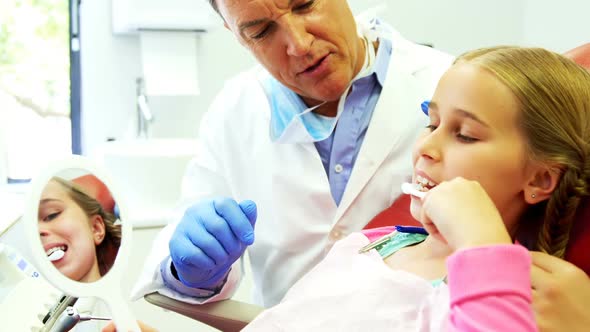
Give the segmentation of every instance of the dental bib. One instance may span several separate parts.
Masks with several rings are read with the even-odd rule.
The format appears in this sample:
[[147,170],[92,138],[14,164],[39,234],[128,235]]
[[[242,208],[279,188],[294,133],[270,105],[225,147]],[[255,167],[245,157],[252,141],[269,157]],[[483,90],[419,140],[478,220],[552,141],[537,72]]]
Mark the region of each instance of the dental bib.
[[[271,112],[271,116],[269,134],[272,141],[276,143],[310,143],[325,140],[331,135],[343,110],[348,93],[354,82],[373,73],[373,65],[375,61],[375,50],[373,46],[373,35],[369,33],[369,36],[360,35],[365,44],[365,60],[362,68],[349,84],[339,100],[337,108],[337,113],[335,117],[327,117],[312,112],[326,103],[326,101],[320,104],[309,108],[298,95],[282,84],[269,74],[265,75],[259,79],[269,101]],[[359,33],[365,31],[370,31],[366,29],[359,29]]]
[[360,233],[354,233],[335,244],[328,256],[295,284],[279,304],[263,312],[242,331],[444,331],[449,309],[449,293],[447,285],[443,283],[433,288],[431,282],[413,274],[399,270],[393,270],[387,266],[378,252],[374,250],[359,255],[358,250],[369,243],[368,239]]

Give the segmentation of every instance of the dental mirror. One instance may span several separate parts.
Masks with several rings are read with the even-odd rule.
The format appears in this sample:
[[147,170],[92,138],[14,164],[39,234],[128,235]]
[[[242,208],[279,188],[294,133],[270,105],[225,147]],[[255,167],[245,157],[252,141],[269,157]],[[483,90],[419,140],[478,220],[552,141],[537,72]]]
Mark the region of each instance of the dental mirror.
[[124,198],[117,196],[118,190],[105,171],[89,159],[79,156],[72,156],[67,159],[55,162],[44,169],[33,180],[24,215],[25,231],[31,247],[32,259],[40,274],[48,281],[64,293],[77,298],[88,297],[95,297],[105,302],[119,331],[140,331],[138,326],[125,301],[121,286],[121,282],[131,247],[131,225],[125,222],[126,216]]

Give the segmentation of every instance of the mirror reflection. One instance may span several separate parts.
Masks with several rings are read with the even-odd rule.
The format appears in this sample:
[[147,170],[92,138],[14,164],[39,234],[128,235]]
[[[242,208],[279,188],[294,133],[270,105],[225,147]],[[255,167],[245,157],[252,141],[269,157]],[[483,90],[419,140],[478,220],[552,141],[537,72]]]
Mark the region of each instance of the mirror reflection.
[[120,222],[116,216],[116,204],[108,188],[99,178],[92,174],[79,174],[83,171],[74,169],[61,172],[52,177],[45,186],[40,197],[38,212],[38,230],[42,245],[47,257],[61,273],[72,280],[86,283],[98,280],[110,270],[114,263],[121,241],[122,234]]

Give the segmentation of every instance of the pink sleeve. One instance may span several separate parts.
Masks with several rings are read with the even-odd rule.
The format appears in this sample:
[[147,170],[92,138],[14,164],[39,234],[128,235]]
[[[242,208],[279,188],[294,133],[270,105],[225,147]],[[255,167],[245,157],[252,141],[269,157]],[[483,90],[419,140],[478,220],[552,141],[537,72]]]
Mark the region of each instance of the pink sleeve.
[[448,278],[448,284],[450,292],[450,312],[447,324],[449,331],[538,331],[531,306],[532,296],[530,277],[531,257],[525,248],[519,245],[496,245],[480,247],[457,251],[447,260]]

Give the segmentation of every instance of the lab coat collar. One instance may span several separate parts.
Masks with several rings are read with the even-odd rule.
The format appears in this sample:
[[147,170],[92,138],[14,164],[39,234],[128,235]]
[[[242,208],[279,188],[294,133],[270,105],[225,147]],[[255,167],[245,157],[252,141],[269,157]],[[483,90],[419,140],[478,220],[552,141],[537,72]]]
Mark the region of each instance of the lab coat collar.
[[[405,142],[401,140],[408,128],[415,128],[407,122],[417,118],[403,113],[413,110],[421,113],[419,101],[415,105],[411,104],[419,99],[419,83],[413,75],[414,72],[426,66],[428,62],[406,56],[408,52],[404,48],[409,45],[403,45],[404,41],[400,40],[399,43],[393,40],[393,51],[391,57],[386,81],[375,110],[357,160],[337,211],[334,221],[338,222],[360,193],[380,166],[389,153],[400,144],[411,144],[415,142]],[[407,163],[411,162],[410,155]],[[398,113],[391,116],[391,112]]]

